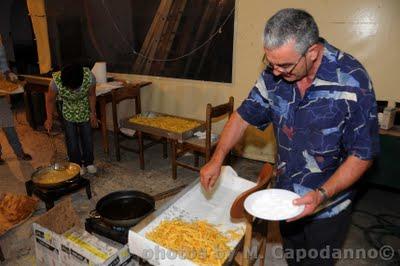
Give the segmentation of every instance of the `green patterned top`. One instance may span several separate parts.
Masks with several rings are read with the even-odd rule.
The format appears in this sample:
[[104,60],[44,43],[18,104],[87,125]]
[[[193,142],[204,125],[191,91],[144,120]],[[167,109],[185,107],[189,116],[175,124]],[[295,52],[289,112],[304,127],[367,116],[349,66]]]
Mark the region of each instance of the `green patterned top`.
[[53,79],[58,89],[58,93],[60,98],[63,102],[62,109],[62,113],[64,117],[67,121],[74,122],[85,122],[89,121],[90,115],[89,94],[89,90],[92,84],[91,77],[92,76],[91,71],[87,68],[83,68],[83,81],[80,89],[75,91],[71,90],[63,85],[61,79],[61,72],[57,72],[53,73]]

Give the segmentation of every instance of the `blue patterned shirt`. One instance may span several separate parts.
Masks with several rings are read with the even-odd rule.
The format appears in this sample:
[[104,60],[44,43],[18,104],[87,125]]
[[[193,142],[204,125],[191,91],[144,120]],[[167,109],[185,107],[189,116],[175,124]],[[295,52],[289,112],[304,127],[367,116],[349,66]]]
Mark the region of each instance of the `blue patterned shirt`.
[[[353,155],[363,160],[373,159],[379,151],[379,141],[377,115],[377,106],[371,81],[366,71],[360,63],[350,55],[342,52],[322,39],[324,50],[322,61],[313,83],[302,98],[296,84],[288,82],[266,70],[262,73],[248,96],[237,110],[240,116],[246,121],[262,130],[272,123],[278,147],[276,187],[296,192],[301,195],[324,184],[349,155]],[[336,206],[327,209],[315,217],[317,218],[331,217],[350,205],[352,193],[348,189],[336,197],[337,202]]]

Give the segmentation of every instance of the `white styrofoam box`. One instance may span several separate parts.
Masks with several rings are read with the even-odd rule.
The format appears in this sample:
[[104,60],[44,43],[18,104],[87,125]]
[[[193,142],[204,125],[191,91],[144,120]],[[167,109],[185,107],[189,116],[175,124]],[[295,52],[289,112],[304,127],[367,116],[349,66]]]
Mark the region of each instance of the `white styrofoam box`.
[[[146,260],[153,265],[195,265],[195,263],[178,256],[177,254],[153,242],[145,237],[146,233],[151,231],[159,225],[162,220],[171,220],[177,218],[189,221],[198,220],[205,220],[217,227],[219,231],[224,232],[234,230],[243,236],[245,231],[245,225],[244,221],[232,221],[230,217],[230,208],[233,202],[240,193],[256,185],[255,183],[244,179],[237,176],[236,172],[231,167],[227,166],[222,168],[220,177],[211,194],[203,190],[200,183],[194,185],[179,195],[177,200],[168,207],[160,211],[155,218],[150,221],[145,220],[129,230],[128,244],[130,252]],[[229,245],[233,250],[241,240],[240,239],[230,241]]]

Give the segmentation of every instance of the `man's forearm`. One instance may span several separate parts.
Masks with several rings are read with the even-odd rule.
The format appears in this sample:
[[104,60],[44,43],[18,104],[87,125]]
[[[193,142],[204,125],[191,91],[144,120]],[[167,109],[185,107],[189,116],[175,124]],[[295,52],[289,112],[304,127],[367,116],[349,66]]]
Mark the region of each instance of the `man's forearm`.
[[237,112],[234,112],[225,126],[220,136],[220,140],[214,153],[211,160],[215,161],[221,164],[227,154],[240,139],[242,136],[245,130],[249,124],[244,120],[240,116]]
[[331,197],[348,188],[361,178],[361,177],[372,164],[372,160],[362,160],[355,156],[349,156],[345,161],[328,180],[322,187],[325,189],[329,197]]

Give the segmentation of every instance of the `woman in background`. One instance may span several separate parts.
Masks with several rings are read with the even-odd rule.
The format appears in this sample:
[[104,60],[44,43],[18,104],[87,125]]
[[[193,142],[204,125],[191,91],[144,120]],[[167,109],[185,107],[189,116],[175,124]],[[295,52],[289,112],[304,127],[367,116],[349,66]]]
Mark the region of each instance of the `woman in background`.
[[50,132],[53,122],[53,114],[56,98],[62,101],[62,115],[64,119],[65,127],[65,134],[69,161],[81,165],[81,175],[85,174],[86,170],[93,175],[98,170],[94,164],[93,140],[91,127],[98,127],[96,112],[96,96],[95,91],[96,81],[94,76],[89,69],[76,64],[71,64],[63,67],[61,71],[53,73],[53,79],[49,86],[49,90],[46,96],[46,105],[47,119],[45,122],[45,128]]

